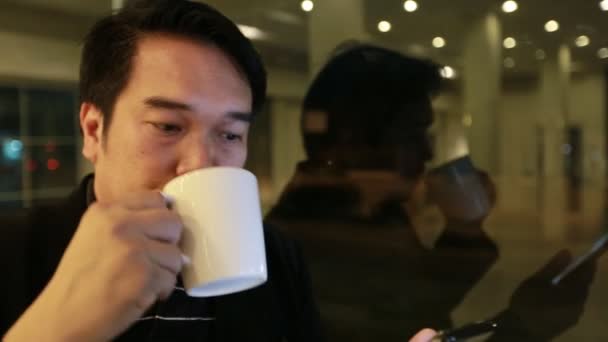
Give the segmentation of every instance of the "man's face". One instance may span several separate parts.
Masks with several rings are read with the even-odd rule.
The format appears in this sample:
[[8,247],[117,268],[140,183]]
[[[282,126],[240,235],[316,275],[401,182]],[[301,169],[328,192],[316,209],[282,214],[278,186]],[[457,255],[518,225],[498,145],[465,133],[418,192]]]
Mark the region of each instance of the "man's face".
[[168,35],[150,35],[139,40],[136,54],[133,58],[132,71],[127,85],[117,98],[111,122],[105,133],[103,116],[95,106],[85,103],[81,109],[80,119],[84,134],[83,155],[95,165],[95,193],[100,202],[114,201],[129,193],[145,190],[159,190],[172,178],[192,170],[214,166],[243,167],[247,154],[247,139],[252,107],[252,95],[247,80],[228,56],[216,47]]

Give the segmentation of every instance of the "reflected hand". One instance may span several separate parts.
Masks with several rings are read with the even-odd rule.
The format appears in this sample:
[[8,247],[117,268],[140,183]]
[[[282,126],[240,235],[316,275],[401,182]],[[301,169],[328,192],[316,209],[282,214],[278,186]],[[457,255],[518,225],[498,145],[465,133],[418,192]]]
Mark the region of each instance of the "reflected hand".
[[571,262],[572,256],[568,251],[563,250],[558,253],[544,266],[536,273],[527,279],[517,288],[512,297],[509,308],[498,317],[499,322],[499,329],[490,340],[495,341],[546,341],[551,340],[576,324],[583,313],[585,304],[596,269],[596,258],[587,261],[556,285],[551,284],[551,280]]

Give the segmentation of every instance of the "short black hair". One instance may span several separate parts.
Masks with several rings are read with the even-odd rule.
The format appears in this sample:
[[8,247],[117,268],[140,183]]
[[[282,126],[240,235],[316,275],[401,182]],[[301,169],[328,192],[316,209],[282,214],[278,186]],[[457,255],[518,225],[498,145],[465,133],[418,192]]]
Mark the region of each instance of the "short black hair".
[[211,6],[201,3],[184,0],[138,0],[128,2],[121,10],[102,19],[94,25],[85,38],[81,61],[79,90],[81,102],[90,102],[100,109],[106,120],[105,129],[109,126],[117,97],[125,88],[130,76],[138,41],[144,34],[165,33],[187,38],[206,44],[211,44],[217,47],[230,57],[246,76],[252,93],[252,107],[253,113],[259,112],[264,103],[266,92],[266,73],[260,57],[249,39],[244,36],[233,22]]
[[[439,92],[441,85],[440,66],[432,61],[406,56],[396,51],[372,45],[356,43],[339,49],[321,70],[313,81],[305,97],[302,107],[302,120],[301,124],[304,146],[309,160],[313,161],[318,158],[325,158],[322,154],[341,142],[351,143],[359,139],[366,144],[375,145],[385,138],[381,135],[395,123],[402,122],[426,125],[416,120],[432,120],[432,116],[416,109],[429,103],[432,97]],[[315,115],[321,115],[321,128],[310,129],[308,121]]]

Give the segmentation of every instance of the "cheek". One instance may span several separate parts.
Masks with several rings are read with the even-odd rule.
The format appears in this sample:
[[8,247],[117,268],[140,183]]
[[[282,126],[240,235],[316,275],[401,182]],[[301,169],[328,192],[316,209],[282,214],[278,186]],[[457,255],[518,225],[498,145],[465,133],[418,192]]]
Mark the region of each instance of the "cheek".
[[149,189],[157,189],[161,187],[176,175],[176,169],[177,163],[176,156],[177,154],[174,148],[147,143],[143,143],[138,145],[135,151],[134,160],[132,164],[133,168],[126,172],[132,172],[145,183],[145,187]]
[[247,157],[247,149],[244,149],[236,151],[232,151],[219,157],[217,162],[218,166],[226,166],[242,168],[245,165]]

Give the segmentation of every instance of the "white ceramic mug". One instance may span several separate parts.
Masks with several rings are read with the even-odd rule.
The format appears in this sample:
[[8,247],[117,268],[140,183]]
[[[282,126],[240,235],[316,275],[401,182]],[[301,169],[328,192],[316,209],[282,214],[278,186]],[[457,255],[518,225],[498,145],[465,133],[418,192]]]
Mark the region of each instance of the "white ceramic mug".
[[217,296],[242,291],[259,285],[267,281],[267,270],[263,229],[257,181],[252,173],[244,169],[225,167],[216,167],[197,170],[178,176],[165,185],[163,192],[173,200],[172,209],[176,211],[182,220],[184,227],[181,243],[182,252],[192,261],[189,265],[185,265],[182,272],[185,289],[190,296],[201,297]]

